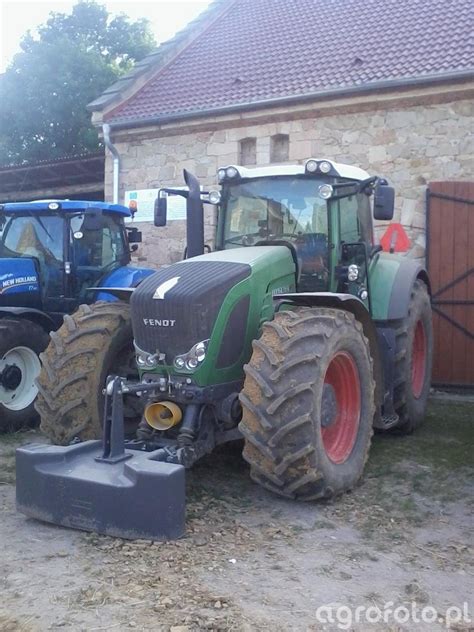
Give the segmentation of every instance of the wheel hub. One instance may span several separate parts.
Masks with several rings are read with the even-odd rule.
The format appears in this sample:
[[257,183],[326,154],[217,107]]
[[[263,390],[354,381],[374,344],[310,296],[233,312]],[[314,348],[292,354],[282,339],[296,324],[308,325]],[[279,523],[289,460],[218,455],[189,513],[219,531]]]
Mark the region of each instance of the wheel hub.
[[324,448],[329,459],[336,464],[342,464],[349,458],[356,441],[359,427],[361,411],[361,391],[359,374],[355,360],[348,351],[339,351],[332,358],[326,371],[321,403],[321,435]]
[[337,414],[337,401],[335,391],[333,386],[329,383],[325,383],[323,387],[322,399],[321,404],[321,427],[326,428],[329,426],[335,421]]
[[0,405],[11,411],[22,411],[29,407],[35,399],[38,391],[36,386],[35,381],[39,374],[41,369],[40,361],[36,353],[30,347],[19,346],[11,349],[4,354],[0,359]]
[[16,390],[20,386],[22,379],[22,372],[20,368],[15,365],[6,365],[2,372],[0,374],[0,385],[7,390]]

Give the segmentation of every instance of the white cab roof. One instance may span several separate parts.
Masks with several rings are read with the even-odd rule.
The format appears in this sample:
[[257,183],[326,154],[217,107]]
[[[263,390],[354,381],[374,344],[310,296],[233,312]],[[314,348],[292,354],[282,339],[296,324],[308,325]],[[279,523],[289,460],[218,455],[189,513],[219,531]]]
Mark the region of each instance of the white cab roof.
[[[236,165],[228,165],[236,168],[239,172],[241,178],[256,178],[278,176],[305,175],[305,164],[298,164],[296,165],[276,165],[252,168]],[[323,160],[329,162],[340,177],[360,181],[364,180],[370,177],[369,173],[362,169],[354,166],[336,162],[325,158],[313,158],[319,162]]]

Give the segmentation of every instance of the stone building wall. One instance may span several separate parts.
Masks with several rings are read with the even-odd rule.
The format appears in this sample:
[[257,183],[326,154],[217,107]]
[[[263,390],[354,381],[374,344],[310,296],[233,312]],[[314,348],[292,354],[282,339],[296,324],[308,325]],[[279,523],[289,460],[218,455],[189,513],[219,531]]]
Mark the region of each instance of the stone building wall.
[[[396,210],[394,220],[403,223],[412,241],[410,256],[423,259],[425,251],[425,193],[429,181],[472,179],[473,155],[473,101],[459,98],[450,102],[423,104],[396,104],[358,112],[332,113],[328,109],[322,115],[244,126],[241,122],[227,123],[225,129],[162,134],[157,130],[134,140],[133,136],[116,143],[122,158],[120,197],[122,201],[125,190],[182,184],[182,168],[191,169],[207,185],[215,185],[217,167],[238,162],[240,139],[256,138],[256,161],[258,166],[270,164],[271,138],[281,134],[289,134],[289,163],[301,162],[310,157],[323,157],[359,166],[374,174],[386,176],[396,190]],[[163,229],[143,224],[144,242],[138,253],[140,260],[155,264],[169,263],[181,259],[184,246],[184,222],[172,221]],[[110,199],[112,184],[112,165],[109,157],[106,166],[106,199]],[[214,229],[214,218],[208,206],[206,222],[206,238],[210,242]],[[379,235],[384,232],[386,226],[382,223],[376,228]]]

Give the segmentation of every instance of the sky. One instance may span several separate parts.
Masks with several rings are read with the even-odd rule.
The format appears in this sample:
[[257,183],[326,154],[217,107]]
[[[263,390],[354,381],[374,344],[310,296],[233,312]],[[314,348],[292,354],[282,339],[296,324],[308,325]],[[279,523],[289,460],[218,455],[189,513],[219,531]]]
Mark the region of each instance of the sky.
[[[46,21],[51,11],[65,13],[69,13],[76,2],[61,0],[0,0],[0,74],[4,71],[16,53],[20,50],[19,46],[22,36],[29,30],[34,31],[36,27]],[[122,0],[98,0],[100,4],[105,4],[111,14],[124,13],[134,20],[145,16],[150,20],[154,34],[158,43],[170,38],[209,5],[209,0],[131,0],[127,2]]]

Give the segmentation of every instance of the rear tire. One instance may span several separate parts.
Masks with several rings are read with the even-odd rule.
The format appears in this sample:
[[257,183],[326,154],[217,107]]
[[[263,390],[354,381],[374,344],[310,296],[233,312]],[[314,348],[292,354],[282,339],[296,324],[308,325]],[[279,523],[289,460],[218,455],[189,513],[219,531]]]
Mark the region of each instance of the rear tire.
[[47,347],[49,340],[48,334],[37,324],[28,320],[19,320],[0,319],[0,432],[16,431],[25,426],[29,426],[38,421],[38,417],[34,407],[34,400],[37,394],[35,383],[40,371],[40,364],[39,355]]
[[133,377],[128,370],[130,358],[134,357],[130,310],[129,304],[121,302],[100,302],[90,305],[81,305],[74,314],[65,316],[63,326],[51,336],[51,342],[47,350],[41,356],[43,367],[37,382],[39,393],[35,407],[41,418],[41,429],[55,444],[66,445],[76,438],[83,440],[100,438],[101,434],[104,403],[103,389],[108,375],[117,374],[126,377]]
[[265,323],[260,339],[253,343],[253,354],[249,364],[245,366],[246,378],[240,398],[244,415],[239,426],[245,440],[243,456],[250,463],[252,480],[282,496],[304,500],[327,498],[352,488],[361,477],[368,454],[373,430],[375,386],[369,344],[363,333],[362,325],[347,311],[323,308],[298,308],[292,311],[278,313],[273,321]]
[[396,427],[397,431],[407,434],[411,433],[420,426],[425,417],[430,388],[433,356],[433,343],[432,314],[429,294],[426,286],[421,280],[417,280],[414,284],[411,295],[408,316],[399,323],[395,330],[396,338],[396,355],[395,374],[394,407],[400,419],[400,425]]

